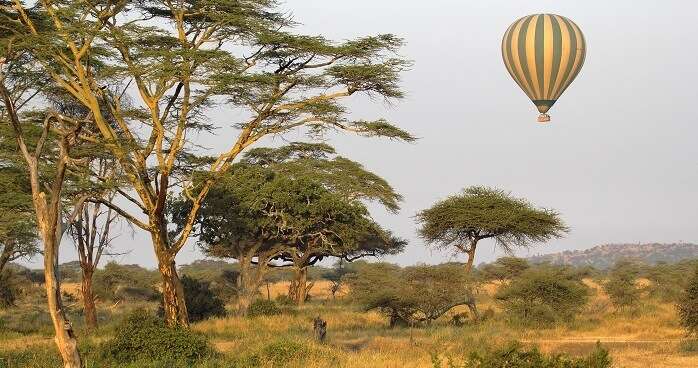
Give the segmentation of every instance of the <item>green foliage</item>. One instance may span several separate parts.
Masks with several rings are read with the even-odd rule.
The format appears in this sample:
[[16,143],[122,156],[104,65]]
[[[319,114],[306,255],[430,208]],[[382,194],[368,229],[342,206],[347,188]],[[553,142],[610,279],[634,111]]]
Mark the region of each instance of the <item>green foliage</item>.
[[10,307],[15,305],[15,302],[20,292],[19,284],[17,276],[11,271],[8,271],[0,273],[0,309]]
[[677,304],[677,309],[681,325],[685,329],[689,335],[698,336],[698,268],[696,268],[690,280]]
[[280,306],[291,306],[295,304],[293,300],[286,294],[279,294],[275,299],[276,304]]
[[461,266],[449,264],[434,266],[411,266],[403,269],[395,265],[385,263],[365,264],[358,269],[356,273],[346,276],[350,286],[350,297],[361,305],[366,310],[377,309],[390,318],[392,325],[422,321],[429,322],[438,318],[455,306],[466,304],[472,301],[472,294],[471,289],[473,284],[464,274]]
[[463,247],[474,241],[491,237],[505,250],[510,251],[515,247],[525,247],[535,242],[541,242],[564,235],[569,230],[555,211],[536,208],[526,200],[514,197],[501,190],[484,187],[470,187],[463,190],[462,194],[452,196],[415,215],[419,226],[419,235],[428,243],[443,247]]
[[113,338],[102,345],[100,349],[104,360],[122,364],[137,362],[159,361],[176,362],[191,364],[213,355],[214,351],[205,337],[184,328],[169,328],[160,320],[145,310],[137,310],[131,314],[117,327]]
[[0,357],[0,368],[12,368],[16,367],[29,368],[58,368],[63,367],[61,357],[55,349],[51,349],[48,351],[43,347],[28,347],[30,348],[19,350],[12,350],[4,353]]
[[679,344],[679,351],[686,353],[693,354],[698,353],[698,340],[694,339],[684,339],[686,340],[682,340]]
[[180,274],[204,281],[209,282],[211,291],[218,297],[224,300],[229,300],[237,295],[237,279],[239,275],[239,268],[237,264],[232,264],[224,261],[223,260],[198,260],[186,265],[180,266]]
[[121,265],[114,262],[110,262],[105,265],[104,269],[98,269],[93,276],[94,288],[96,295],[103,300],[143,300],[152,301],[159,299],[159,294],[154,287],[160,282],[160,278],[157,272],[148,270],[137,265]]
[[[607,350],[603,348],[597,342],[595,349],[585,357],[579,358],[574,358],[564,355],[556,355],[548,356],[543,354],[535,347],[531,349],[527,349],[518,343],[513,342],[504,347],[483,352],[472,352],[464,364],[460,365],[450,362],[449,367],[456,368],[610,368],[612,365],[612,361]],[[432,359],[434,368],[441,367],[441,360],[437,357]]]
[[645,277],[651,282],[647,289],[648,293],[651,297],[655,297],[664,302],[669,302],[676,303],[681,296],[684,288],[690,279],[684,276],[690,274],[696,266],[688,262],[682,262],[677,264],[660,263],[647,269]]
[[501,257],[494,262],[483,266],[478,269],[479,272],[485,280],[497,280],[502,281],[514,279],[519,276],[530,267],[528,261],[524,259],[515,257]]
[[[372,220],[363,200],[375,200],[396,211],[401,197],[380,177],[363,169],[359,164],[341,157],[328,157],[335,152],[331,147],[320,144],[295,143],[281,148],[260,148],[249,151],[240,163],[232,167],[211,190],[199,211],[197,226],[200,243],[209,254],[220,257],[242,258],[252,251],[255,256],[264,255],[267,259],[276,257],[288,260],[288,253],[285,248],[296,248],[310,258],[331,255],[357,257],[368,255],[394,254],[404,248],[404,242],[393,237]],[[186,202],[174,202],[171,207],[173,222],[180,224],[185,223],[189,208]]]
[[258,299],[251,303],[248,309],[247,316],[250,317],[265,316],[269,316],[280,315],[282,312],[278,306],[276,302],[270,300],[262,299]]
[[526,271],[518,278],[513,280],[508,284],[499,289],[495,296],[501,304],[513,322],[529,326],[545,327],[561,321],[570,321],[579,313],[586,303],[588,298],[588,288],[565,269],[552,266],[539,266]]
[[209,282],[195,279],[184,275],[181,280],[184,288],[185,300],[190,321],[194,322],[212,317],[222,317],[226,314],[224,302],[211,291]]
[[605,292],[606,292],[614,306],[619,309],[630,309],[637,308],[640,300],[641,290],[636,286],[635,282],[639,272],[638,267],[631,262],[621,262],[617,263],[615,267],[611,270],[609,280],[603,286]]

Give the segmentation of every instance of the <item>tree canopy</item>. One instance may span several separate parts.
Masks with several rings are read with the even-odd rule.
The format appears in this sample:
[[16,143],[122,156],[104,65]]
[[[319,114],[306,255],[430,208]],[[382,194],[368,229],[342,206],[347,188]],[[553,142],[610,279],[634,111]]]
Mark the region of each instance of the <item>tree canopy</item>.
[[562,237],[569,230],[554,210],[536,208],[524,199],[516,198],[501,190],[492,188],[478,186],[465,188],[461,194],[453,195],[418,213],[416,219],[419,225],[418,234],[429,244],[444,248],[452,248],[468,254],[468,270],[472,267],[475,250],[478,241],[491,238],[506,251],[510,252],[516,247],[527,247],[534,243],[546,241],[550,239]]
[[[181,286],[173,260],[187,242],[202,203],[211,188],[231,166],[239,154],[265,136],[282,135],[297,128],[314,137],[331,130],[341,130],[365,136],[411,141],[414,137],[384,119],[352,119],[342,101],[349,97],[362,95],[392,101],[403,98],[399,75],[411,64],[397,53],[404,42],[393,34],[382,34],[335,42],[320,36],[298,34],[293,31],[295,23],[271,0],[141,1],[120,0],[111,2],[36,1],[27,6],[19,0],[3,7],[2,27],[8,31],[3,50],[16,49],[20,44],[32,67],[86,108],[89,113],[86,124],[94,128],[79,134],[79,138],[103,144],[127,180],[132,192],[120,192],[116,203],[130,203],[126,206],[109,205],[134,225],[150,233],[163,279],[166,321],[171,325],[188,325],[187,315]],[[196,133],[212,131],[219,126],[235,126],[227,148],[215,157],[199,157],[202,147],[191,139]],[[182,191],[191,204],[183,226],[172,227],[167,221],[167,203]],[[221,108],[237,112],[216,120],[212,112]],[[208,172],[204,180],[192,180],[190,173],[196,169]],[[133,99],[133,108],[124,108],[123,100]]]

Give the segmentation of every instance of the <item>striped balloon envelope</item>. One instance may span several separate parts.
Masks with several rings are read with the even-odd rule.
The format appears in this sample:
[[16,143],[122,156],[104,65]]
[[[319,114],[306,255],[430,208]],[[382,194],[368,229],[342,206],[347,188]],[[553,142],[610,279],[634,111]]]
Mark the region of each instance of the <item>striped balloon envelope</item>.
[[536,106],[541,115],[537,118],[540,123],[550,121],[548,111],[578,75],[583,65],[586,54],[586,43],[583,35],[579,27],[569,19],[562,16],[551,14],[535,14],[518,19],[508,29],[504,35],[502,42],[502,52],[504,63],[511,76]]

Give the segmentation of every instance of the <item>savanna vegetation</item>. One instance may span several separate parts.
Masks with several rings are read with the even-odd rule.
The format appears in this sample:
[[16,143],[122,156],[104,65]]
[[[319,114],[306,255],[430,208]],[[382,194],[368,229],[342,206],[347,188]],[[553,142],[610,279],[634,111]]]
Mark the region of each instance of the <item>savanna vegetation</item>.
[[[298,33],[295,20],[272,0],[190,0],[38,1],[0,0],[0,281],[0,367],[493,367],[607,368],[612,366],[645,367],[648,360],[671,366],[695,366],[698,347],[698,271],[693,263],[647,265],[624,260],[609,271],[528,262],[511,256],[518,248],[529,248],[565,236],[569,229],[561,214],[497,188],[470,186],[416,213],[416,230],[426,245],[466,257],[463,263],[403,266],[384,262],[384,257],[401,253],[408,243],[376,219],[373,212],[398,213],[404,198],[385,178],[337,152],[325,139],[330,132],[414,143],[415,136],[383,118],[356,119],[348,97],[392,103],[405,97],[399,80],[412,63],[400,54],[404,40],[392,34],[368,35],[342,41]],[[146,233],[157,264],[155,270],[113,261],[125,246],[118,235],[135,231]],[[477,266],[478,250],[488,242],[510,255],[490,264]],[[199,247],[208,258],[180,266],[175,261],[185,247]],[[260,141],[294,132],[306,137],[300,141],[262,147]],[[220,152],[205,148],[201,136],[223,135],[227,144]],[[59,265],[59,253],[74,246],[77,258]],[[41,259],[43,267],[33,270],[18,265],[19,260]]]

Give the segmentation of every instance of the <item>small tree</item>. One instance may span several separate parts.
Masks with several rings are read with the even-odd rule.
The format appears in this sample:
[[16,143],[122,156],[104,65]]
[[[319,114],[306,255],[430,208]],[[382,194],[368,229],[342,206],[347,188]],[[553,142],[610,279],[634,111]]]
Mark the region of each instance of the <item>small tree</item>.
[[514,257],[501,257],[494,262],[481,267],[482,268],[478,270],[482,273],[483,277],[489,280],[498,280],[502,282],[513,279],[519,276],[530,267],[529,262],[525,259]]
[[[396,208],[401,197],[381,178],[365,170],[357,163],[335,155],[333,148],[323,144],[295,143],[275,149],[268,148],[251,150],[242,161],[231,168],[211,190],[198,213],[196,227],[199,243],[207,254],[216,257],[237,259],[239,265],[238,302],[239,313],[244,314],[256,295],[271,267],[292,267],[295,273],[290,294],[297,304],[303,303],[312,284],[307,281],[307,268],[326,257],[344,257],[351,260],[369,256],[377,256],[399,252],[405,244],[373,221],[363,200],[374,200],[383,203],[390,209]],[[187,200],[171,204],[173,222],[183,225],[189,212]]]
[[339,259],[333,266],[333,267],[324,272],[322,276],[324,279],[330,281],[330,291],[333,299],[335,299],[336,295],[341,289],[344,283],[344,278],[348,273],[347,264],[344,259]]
[[526,200],[513,197],[509,194],[501,190],[483,187],[471,187],[464,189],[462,194],[452,196],[417,214],[416,218],[419,225],[418,234],[429,244],[434,244],[443,248],[452,248],[467,255],[466,274],[471,272],[478,241],[493,238],[499,246],[509,253],[516,247],[528,247],[533,243],[545,241],[563,236],[568,230],[556,211],[536,208]]
[[678,303],[677,304],[677,309],[681,325],[686,329],[687,333],[694,336],[698,335],[698,268],[696,268]]
[[390,318],[390,327],[418,322],[430,323],[435,320],[456,306],[469,304],[472,299],[472,284],[460,270],[458,266],[451,264],[435,266],[415,266],[402,269],[398,266],[385,263],[365,264],[358,268],[357,272],[346,276],[350,286],[350,297],[362,305],[365,310],[376,309]]
[[640,299],[641,290],[636,286],[636,281],[639,271],[636,265],[630,262],[624,261],[618,261],[610,273],[609,279],[603,286],[605,292],[606,292],[614,306],[619,309],[631,309],[637,307]]
[[503,306],[513,321],[529,325],[547,326],[559,321],[568,321],[572,319],[579,313],[586,303],[588,298],[588,288],[578,279],[564,268],[545,265],[533,268],[524,272],[520,277],[515,279],[498,290],[495,297]]

